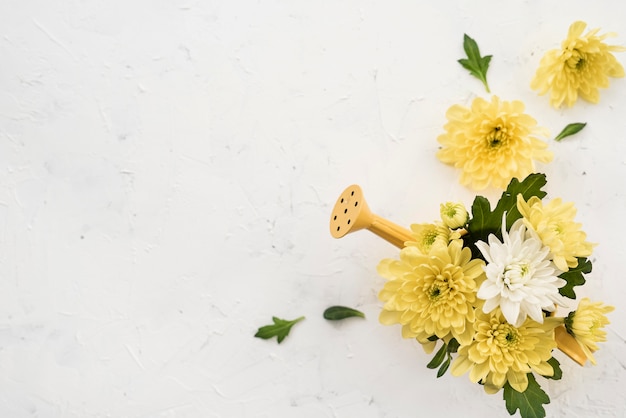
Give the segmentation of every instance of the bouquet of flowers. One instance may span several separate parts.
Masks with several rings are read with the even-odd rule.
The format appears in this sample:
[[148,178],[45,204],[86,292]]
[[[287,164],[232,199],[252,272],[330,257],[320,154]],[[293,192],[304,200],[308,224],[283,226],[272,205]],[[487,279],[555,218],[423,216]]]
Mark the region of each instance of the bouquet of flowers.
[[[378,295],[384,305],[379,318],[384,325],[401,324],[403,338],[416,339],[429,354],[439,347],[427,368],[438,369],[437,378],[449,371],[456,376],[468,374],[471,381],[482,385],[488,394],[502,392],[510,415],[519,410],[522,417],[544,417],[549,398],[536,378],[561,379],[560,363],[552,354],[558,348],[582,366],[589,360],[595,364],[594,352],[606,337],[607,314],[615,308],[582,297],[576,309],[563,316],[558,316],[557,309],[567,309],[576,299],[576,287],[584,284],[593,266],[589,258],[594,247],[574,219],[576,212],[574,205],[558,198],[545,202],[546,175],[535,173],[535,162],[548,163],[554,156],[542,138],[550,133],[528,114],[522,101],[504,101],[494,94],[489,101],[477,96],[469,106],[455,104],[446,111],[447,122],[437,140],[441,146],[437,154],[438,159],[460,170],[460,183],[477,190],[493,187],[505,190],[493,210],[486,197],[476,196],[470,213],[461,203],[441,203],[441,221],[412,225],[409,231],[371,216],[361,219],[347,207],[338,209],[331,219],[331,234],[337,238],[350,231],[366,227],[400,248],[399,259],[383,259],[378,266],[378,273],[388,280]],[[561,47],[547,51],[530,85],[542,95],[549,92],[551,105],[572,107],[579,97],[593,104],[599,101],[599,89],[608,87],[610,78],[624,77],[624,70],[613,54],[626,48],[604,43],[613,33],[600,35],[597,28],[584,33],[587,23],[578,20],[572,24]],[[474,76],[482,81],[488,93],[487,72],[492,55],[482,56],[475,40],[465,34],[463,46],[467,57],[457,61]],[[580,131],[587,123],[571,123],[555,137],[556,141]],[[344,198],[356,206],[365,203],[352,199],[353,191]]]
[[[383,325],[401,325],[403,338],[417,340],[427,353],[437,352],[426,367],[438,370],[437,378],[449,371],[455,376],[468,375],[470,380],[481,385],[489,395],[502,391],[507,410],[512,416],[518,410],[523,418],[545,418],[544,406],[551,400],[538,383],[544,378],[558,380],[562,375],[559,361],[552,354],[557,348],[580,365],[595,363],[594,353],[606,338],[607,314],[615,308],[584,298],[577,301],[576,288],[583,285],[592,269],[590,258],[594,246],[575,221],[576,207],[560,198],[545,200],[547,194],[543,189],[547,182],[544,174],[535,173],[535,162],[548,163],[554,156],[542,138],[550,134],[525,111],[522,101],[504,101],[494,94],[489,101],[477,96],[469,106],[454,104],[447,110],[444,132],[436,138],[441,146],[436,156],[439,160],[460,170],[460,183],[477,190],[495,187],[504,191],[493,209],[487,197],[476,196],[469,212],[462,204],[449,202],[440,205],[440,221],[411,225],[410,231],[370,213],[358,185],[349,186],[337,201],[331,215],[330,230],[332,237],[339,238],[350,232],[366,228],[400,248],[399,259],[383,259],[376,270],[387,281],[378,295],[383,304],[379,319]],[[597,28],[584,33],[587,24],[579,20],[572,24],[560,48],[547,51],[530,85],[542,95],[549,92],[551,105],[572,107],[579,97],[593,104],[599,101],[599,89],[608,87],[610,78],[624,77],[625,71],[613,54],[626,48],[604,43],[613,33],[600,35]],[[487,72],[492,55],[482,56],[475,40],[465,34],[463,46],[467,57],[457,61],[474,76],[482,81],[488,93]],[[273,318],[274,324],[259,329],[257,337],[282,339],[301,318],[291,321]],[[333,306],[323,314],[327,320],[364,315],[350,308]],[[558,141],[583,129],[586,123],[570,123],[554,139]],[[570,311],[559,317],[559,311]]]
[[567,308],[569,300],[576,300],[575,288],[584,284],[592,266],[590,258],[594,245],[588,242],[580,224],[574,221],[576,210],[572,203],[565,203],[560,198],[544,201],[546,175],[533,173],[521,181],[514,177],[493,209],[485,197],[477,196],[471,207],[471,215],[462,204],[448,202],[440,205],[441,220],[433,223],[411,225],[413,241],[406,242],[397,259],[383,259],[378,266],[378,273],[387,280],[378,297],[384,304],[379,320],[386,325],[401,324],[403,338],[416,339],[428,354],[438,349],[427,368],[438,368],[437,378],[449,370],[455,377],[468,373],[470,381],[482,385],[487,393],[494,394],[502,390],[508,412],[512,415],[519,409],[522,417],[545,417],[543,405],[549,403],[549,397],[541,388],[535,376],[558,380],[561,376],[560,364],[553,356],[553,350],[558,348],[582,365],[588,359],[595,364],[594,351],[598,349],[597,343],[607,340],[603,327],[610,322],[605,315],[614,308],[585,298],[580,300],[577,308],[564,317],[556,316],[558,307]]

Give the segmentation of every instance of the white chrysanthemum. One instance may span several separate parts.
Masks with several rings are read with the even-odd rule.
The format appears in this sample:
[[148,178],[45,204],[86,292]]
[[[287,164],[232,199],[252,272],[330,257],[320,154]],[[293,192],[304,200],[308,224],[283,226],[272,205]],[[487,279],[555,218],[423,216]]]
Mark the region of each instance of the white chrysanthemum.
[[534,231],[527,230],[522,219],[517,220],[507,233],[505,226],[505,217],[503,217],[502,242],[493,234],[488,237],[488,244],[479,240],[476,244],[488,263],[484,268],[487,278],[481,285],[477,293],[477,297],[484,300],[483,311],[487,314],[499,306],[506,320],[515,327],[519,327],[528,316],[539,323],[544,323],[542,310],[553,311],[555,303],[563,305],[561,296],[558,289],[567,283],[557,276],[562,273],[550,259],[550,249],[544,245]]

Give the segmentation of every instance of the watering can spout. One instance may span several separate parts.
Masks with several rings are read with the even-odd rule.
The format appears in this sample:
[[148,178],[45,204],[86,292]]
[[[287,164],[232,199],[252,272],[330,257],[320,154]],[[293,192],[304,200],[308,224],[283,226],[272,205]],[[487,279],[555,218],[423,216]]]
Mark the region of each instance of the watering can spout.
[[405,247],[405,242],[413,240],[412,236],[410,231],[383,218],[371,212],[361,190],[360,186],[356,185],[351,185],[344,190],[338,198],[332,211],[330,221],[330,233],[335,238],[340,238],[349,233],[364,229],[367,229],[399,248]]

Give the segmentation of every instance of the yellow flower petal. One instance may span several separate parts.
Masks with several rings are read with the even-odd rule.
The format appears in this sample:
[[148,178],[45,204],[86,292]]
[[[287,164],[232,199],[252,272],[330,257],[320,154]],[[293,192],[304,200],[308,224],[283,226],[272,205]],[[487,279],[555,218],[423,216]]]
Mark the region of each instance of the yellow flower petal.
[[[521,393],[525,391],[528,386],[528,382],[527,373],[524,372],[520,373],[521,372],[508,371],[506,377],[508,382],[513,389]],[[553,371],[550,372],[553,374]]]
[[395,324],[399,322],[400,312],[384,310],[382,310],[379,315],[379,322],[384,325],[391,325]]
[[460,376],[464,374],[473,368],[474,364],[468,357],[457,357],[452,363],[450,368],[452,376]]

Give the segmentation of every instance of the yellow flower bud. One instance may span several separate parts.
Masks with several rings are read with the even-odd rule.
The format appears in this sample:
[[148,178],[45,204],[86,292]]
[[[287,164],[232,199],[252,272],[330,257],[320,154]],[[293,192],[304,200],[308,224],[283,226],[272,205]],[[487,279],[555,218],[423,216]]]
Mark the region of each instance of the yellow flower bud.
[[604,305],[602,302],[592,302],[587,298],[583,298],[580,302],[576,311],[571,312],[565,320],[565,325],[568,332],[573,335],[591,362],[595,365],[596,361],[592,353],[598,350],[597,343],[606,341],[606,332],[603,328],[610,323],[606,315],[614,310],[613,306]]
[[440,212],[441,218],[445,225],[452,229],[456,229],[461,228],[465,226],[469,220],[469,216],[468,212],[463,204],[459,203],[449,202],[440,205]]

